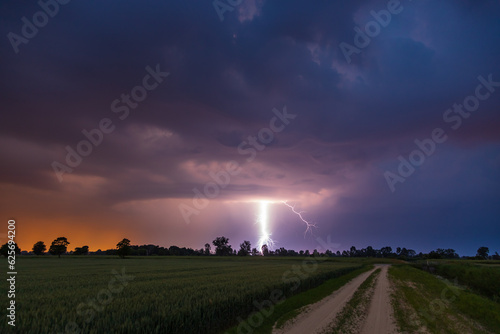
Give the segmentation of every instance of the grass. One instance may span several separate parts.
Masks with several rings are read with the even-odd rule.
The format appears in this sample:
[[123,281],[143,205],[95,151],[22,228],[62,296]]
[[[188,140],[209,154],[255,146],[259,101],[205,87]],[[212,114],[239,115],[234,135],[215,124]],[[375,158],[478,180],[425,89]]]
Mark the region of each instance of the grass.
[[500,333],[500,305],[492,300],[455,286],[448,281],[439,278],[431,274],[407,265],[393,265],[389,270],[389,276],[394,284],[393,304],[398,325],[404,333],[415,333],[424,328],[431,333]]
[[[260,313],[263,319],[259,326],[250,326],[253,334],[270,334],[275,323],[278,328],[281,328],[286,322],[299,314],[302,307],[315,303],[328,296],[362,273],[371,269],[373,265],[367,265],[344,275],[328,280],[321,285],[317,287],[288,298],[283,302],[275,306],[271,314],[264,314]],[[254,323],[255,318],[259,317],[257,311],[239,324],[241,331],[245,324]],[[229,334],[238,333],[238,325],[225,332]]]
[[478,293],[495,301],[500,301],[500,266],[491,263],[493,261],[466,261],[429,261],[429,266],[426,261],[415,263],[415,266],[421,269],[432,270],[434,273],[452,280],[457,279],[458,283],[466,286]]
[[366,312],[371,300],[377,276],[381,271],[380,267],[372,273],[370,275],[358,288],[351,298],[337,316],[328,333],[335,334],[341,334],[356,333],[356,323]]
[[[133,333],[217,333],[236,324],[239,316],[246,316],[255,310],[254,302],[268,299],[272,290],[280,290],[286,298],[317,286],[325,281],[360,268],[361,264],[324,260],[313,263],[311,258],[304,262],[305,258],[257,257],[147,257],[120,259],[113,257],[93,256],[71,257],[21,257],[17,257],[16,305],[16,332],[25,333]],[[295,288],[294,274],[285,282],[282,275],[289,271],[300,273],[300,285]],[[7,323],[4,312],[4,321],[0,322],[0,333],[9,333],[12,329]],[[5,296],[7,292],[7,281],[3,279],[0,283],[0,294]],[[121,274],[115,275],[113,269],[117,273],[125,272],[125,276],[134,276],[127,281]],[[128,284],[121,284],[120,280]]]

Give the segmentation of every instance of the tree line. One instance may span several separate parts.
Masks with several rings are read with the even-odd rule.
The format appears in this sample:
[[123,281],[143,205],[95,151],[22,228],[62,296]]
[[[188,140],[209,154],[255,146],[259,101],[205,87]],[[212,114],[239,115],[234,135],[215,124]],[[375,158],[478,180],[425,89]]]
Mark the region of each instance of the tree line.
[[[389,246],[376,249],[371,246],[361,249],[351,246],[349,250],[337,251],[327,250],[321,253],[315,249],[312,253],[308,250],[302,250],[298,252],[292,249],[281,248],[271,251],[267,245],[263,245],[260,250],[251,247],[251,242],[246,240],[239,245],[239,249],[233,249],[229,242],[229,238],[221,236],[213,239],[214,253],[210,244],[206,243],[203,248],[197,249],[173,246],[167,248],[152,244],[138,245],[131,245],[129,239],[125,238],[117,243],[116,248],[103,251],[99,249],[93,252],[89,251],[89,246],[76,247],[73,251],[68,252],[69,242],[66,237],[59,237],[53,240],[47,252],[53,255],[93,255],[116,255],[120,257],[131,256],[171,255],[176,256],[207,256],[211,255],[220,256],[276,256],[353,257],[367,257],[413,259],[456,259],[460,257],[454,249],[445,249],[439,248],[428,253],[417,253],[411,249],[398,247],[394,250]],[[489,248],[484,246],[477,249],[476,257],[467,257],[475,259],[489,259],[500,260],[500,255],[496,251],[494,255],[489,255]],[[32,255],[44,255],[48,249],[43,241],[37,241],[32,248]],[[6,257],[8,253],[8,244],[6,243],[0,249],[0,253]],[[16,255],[22,252],[16,243],[15,247]]]

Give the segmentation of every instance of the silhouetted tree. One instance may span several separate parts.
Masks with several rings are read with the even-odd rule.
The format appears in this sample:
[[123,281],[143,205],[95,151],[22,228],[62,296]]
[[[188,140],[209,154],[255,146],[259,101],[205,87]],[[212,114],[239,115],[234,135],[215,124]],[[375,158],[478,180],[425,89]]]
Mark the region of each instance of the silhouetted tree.
[[218,255],[222,256],[226,255],[230,255],[233,253],[231,245],[228,244],[229,240],[229,239],[223,236],[215,238],[212,243],[216,247],[215,251],[217,256]]
[[46,250],[46,246],[43,241],[39,241],[35,243],[32,249],[34,254],[37,255],[42,255],[44,254]]
[[207,243],[205,244],[204,253],[206,255],[210,255],[210,253],[211,247],[209,243]]
[[49,252],[53,255],[57,255],[60,259],[60,255],[66,253],[67,250],[67,246],[71,243],[68,242],[66,237],[60,237],[56,239],[51,243],[49,250]]
[[258,254],[258,250],[256,248],[252,248],[251,254],[253,255],[251,256],[257,256]]
[[269,250],[267,245],[263,245],[261,248],[261,253],[262,251],[263,256],[268,256],[269,254]]
[[488,258],[489,248],[483,246],[478,249],[477,252],[476,256],[479,258],[483,259],[487,259]]
[[10,251],[14,250],[15,254],[19,254],[21,253],[21,249],[17,246],[17,242],[16,244],[15,242],[10,245],[7,243],[6,243],[0,247],[0,254],[4,256],[4,257],[8,257],[9,255],[9,251]]
[[123,258],[130,253],[130,240],[125,238],[117,244],[117,253],[121,259],[122,258]]
[[240,250],[238,251],[238,255],[241,256],[246,256],[250,254],[251,250],[251,245],[250,241],[246,241],[246,240],[241,244],[240,245]]
[[376,252],[373,248],[372,246],[368,246],[366,249],[365,254],[365,256],[370,257],[374,257],[376,256]]
[[380,249],[382,257],[388,257],[392,255],[392,248],[388,246],[387,246]]
[[357,251],[355,246],[351,246],[350,251],[350,256],[353,257],[357,256]]
[[82,247],[76,247],[73,253],[73,255],[88,255],[89,251],[89,246],[84,246]]

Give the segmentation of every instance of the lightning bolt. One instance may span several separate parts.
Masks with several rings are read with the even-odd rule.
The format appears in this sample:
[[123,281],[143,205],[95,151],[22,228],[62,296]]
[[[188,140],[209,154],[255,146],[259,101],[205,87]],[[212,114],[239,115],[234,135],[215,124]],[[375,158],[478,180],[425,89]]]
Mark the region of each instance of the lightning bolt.
[[304,237],[309,231],[312,235],[312,229],[313,227],[316,228],[316,225],[313,223],[311,223],[305,219],[302,215],[305,211],[296,211],[295,209],[295,205],[291,205],[286,201],[282,201],[283,204],[289,207],[292,211],[294,213],[306,224],[306,229],[304,233]]
[[267,245],[268,249],[272,250],[274,243],[270,236],[271,235],[268,231],[268,206],[269,202],[265,201],[260,201],[259,206],[259,215],[256,222],[260,224],[260,231],[261,233],[257,245],[259,251],[261,251],[263,245]]

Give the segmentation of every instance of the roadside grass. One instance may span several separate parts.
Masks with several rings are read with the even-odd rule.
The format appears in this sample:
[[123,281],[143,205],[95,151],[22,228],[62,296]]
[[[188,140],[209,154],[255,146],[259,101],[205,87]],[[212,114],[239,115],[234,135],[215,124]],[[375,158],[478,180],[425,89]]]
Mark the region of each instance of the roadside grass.
[[352,297],[344,307],[328,330],[323,333],[332,334],[346,334],[357,333],[359,328],[356,327],[360,322],[359,320],[366,314],[371,300],[377,277],[381,271],[380,267],[372,273],[358,288]]
[[485,261],[476,262],[468,261],[469,262],[461,261],[419,261],[413,265],[421,269],[426,270],[449,279],[457,279],[460,284],[468,287],[474,291],[486,297],[490,298],[494,301],[500,302],[500,266],[494,265]]
[[[277,328],[281,328],[288,320],[292,319],[300,313],[302,307],[315,303],[328,296],[343,286],[351,280],[363,273],[372,269],[374,265],[366,265],[361,268],[350,272],[341,276],[333,278],[314,288],[295,295],[274,306],[273,311],[261,312],[255,312],[242,321],[247,324],[252,324],[258,315],[262,316],[263,320],[259,326],[251,326],[251,333],[260,334],[270,334],[275,324]],[[241,323],[224,332],[230,334],[238,333],[238,327]]]
[[389,275],[394,287],[392,302],[395,316],[398,326],[403,333],[416,333],[421,331],[435,333],[500,333],[500,304],[489,299],[458,287],[450,282],[408,265],[393,265],[389,270]]

